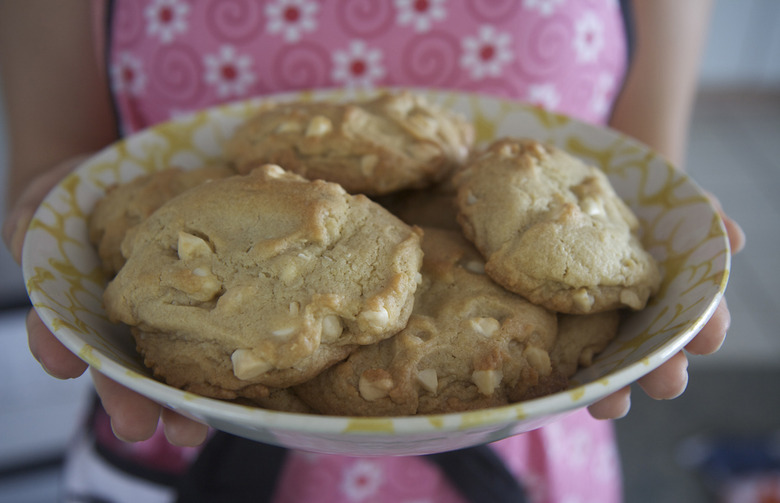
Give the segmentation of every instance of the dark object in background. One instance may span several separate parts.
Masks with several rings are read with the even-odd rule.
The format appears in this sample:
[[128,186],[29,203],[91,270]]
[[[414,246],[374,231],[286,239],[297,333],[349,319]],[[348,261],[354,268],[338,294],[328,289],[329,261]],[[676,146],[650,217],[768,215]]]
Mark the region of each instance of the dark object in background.
[[703,435],[691,437],[682,442],[677,453],[680,465],[697,473],[707,489],[717,501],[725,503],[780,503],[780,431],[770,433],[746,434]]

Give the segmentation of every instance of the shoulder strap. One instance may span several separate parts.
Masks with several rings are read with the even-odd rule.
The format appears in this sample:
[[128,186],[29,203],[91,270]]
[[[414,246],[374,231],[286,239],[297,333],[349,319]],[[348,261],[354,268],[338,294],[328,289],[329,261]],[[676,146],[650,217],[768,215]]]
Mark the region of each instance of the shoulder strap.
[[229,502],[234,503],[271,501],[287,454],[287,449],[267,444],[252,441],[222,432],[216,432],[209,440],[190,469],[183,477],[179,486],[177,503],[194,503]]
[[523,503],[527,501],[522,487],[517,479],[509,471],[502,460],[494,450],[487,445],[481,445],[475,447],[429,455],[425,457],[439,467],[453,486],[470,502],[513,503]]

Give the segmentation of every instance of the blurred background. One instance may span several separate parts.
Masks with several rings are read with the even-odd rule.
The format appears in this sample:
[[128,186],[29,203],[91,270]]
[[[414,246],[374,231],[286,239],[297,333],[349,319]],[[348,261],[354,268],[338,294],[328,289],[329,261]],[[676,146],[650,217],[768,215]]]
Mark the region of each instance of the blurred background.
[[[749,241],[745,250],[734,258],[727,296],[733,321],[724,347],[712,357],[691,357],[687,393],[672,401],[655,402],[635,388],[630,415],[616,422],[624,469],[626,502],[702,502],[727,501],[779,501],[750,494],[765,484],[780,486],[780,340],[779,328],[780,298],[776,291],[780,284],[780,198],[776,196],[780,183],[780,3],[776,0],[717,0],[715,4],[708,42],[701,67],[700,90],[694,111],[686,170],[705,188],[718,196],[728,214],[742,225]],[[3,246],[0,250],[0,448],[0,500],[17,503],[57,501],[58,464],[89,397],[87,377],[65,382],[48,377],[28,353],[24,324],[27,301],[20,270]],[[0,105],[0,221],[5,215],[6,132]]]

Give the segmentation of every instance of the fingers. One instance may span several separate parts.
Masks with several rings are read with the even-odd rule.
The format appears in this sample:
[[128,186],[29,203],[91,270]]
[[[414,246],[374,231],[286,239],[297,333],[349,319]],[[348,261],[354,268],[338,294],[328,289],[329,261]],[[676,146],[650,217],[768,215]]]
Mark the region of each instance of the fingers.
[[735,254],[741,251],[744,247],[746,241],[746,237],[744,232],[737,222],[728,217],[724,213],[720,213],[727,231],[730,247],[732,254]]
[[161,412],[161,406],[143,396],[104,376],[91,368],[92,376],[96,390],[101,399],[104,409],[111,418],[111,426],[116,437],[127,442],[141,441],[150,438],[156,430]]
[[684,353],[680,351],[667,361],[650,373],[641,378],[637,381],[646,394],[652,398],[660,400],[676,398],[684,392],[687,386],[688,380],[688,360]]
[[185,417],[169,409],[164,408],[155,402],[91,369],[92,378],[104,409],[111,419],[111,425],[115,436],[123,441],[132,442],[147,440],[155,433],[161,418],[162,420],[166,437],[170,443],[180,446],[196,446],[201,444],[206,440],[208,432],[207,426]]
[[28,344],[31,352],[36,359],[46,372],[55,377],[62,379],[75,378],[83,374],[87,367],[86,363],[80,359],[64,346],[48,329],[34,310],[30,310],[27,317]]
[[746,241],[746,237],[744,232],[737,222],[726,215],[719,200],[712,194],[705,191],[705,193],[721,217],[725,226],[729,240],[730,247],[732,254],[736,254],[743,249]]
[[627,386],[589,406],[588,409],[592,417],[596,419],[617,419],[623,417],[628,413],[631,404],[630,399],[630,395],[631,391],[629,386]]
[[200,445],[206,440],[208,433],[208,427],[205,425],[181,415],[170,409],[162,408],[162,418],[164,425],[164,432],[169,442],[174,445],[181,446],[188,446],[192,447]]
[[698,334],[686,345],[686,350],[692,354],[699,355],[708,355],[718,351],[724,342],[731,320],[730,314],[724,297],[721,301],[710,319]]
[[[669,399],[677,397],[685,390],[688,378],[687,371],[687,359],[681,351],[652,372],[639,379],[638,383],[649,396],[655,399]],[[591,416],[597,419],[616,419],[624,417],[629,412],[631,403],[630,396],[631,390],[629,385],[623,388],[588,407]]]
[[[637,381],[646,394],[652,398],[660,400],[677,398],[685,391],[688,381],[688,360],[684,352],[680,351],[660,366]],[[724,298],[710,320],[687,346],[686,350],[693,354],[704,355],[714,353],[723,344],[730,321],[730,315]],[[590,414],[597,419],[616,419],[626,415],[630,407],[630,392],[628,386],[589,407]]]

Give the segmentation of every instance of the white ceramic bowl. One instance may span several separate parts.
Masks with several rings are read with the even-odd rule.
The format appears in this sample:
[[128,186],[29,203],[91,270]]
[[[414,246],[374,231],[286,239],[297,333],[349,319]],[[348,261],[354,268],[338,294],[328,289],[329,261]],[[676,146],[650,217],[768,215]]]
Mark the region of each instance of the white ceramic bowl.
[[[415,89],[432,100],[462,112],[474,121],[479,143],[503,136],[526,136],[549,142],[600,166],[642,222],[644,243],[661,264],[664,279],[661,289],[644,311],[631,314],[621,326],[619,336],[589,367],[576,374],[569,390],[513,405],[470,412],[427,416],[372,418],[333,417],[275,412],[197,396],[168,386],[154,379],[136,352],[128,329],[108,322],[100,301],[105,282],[96,253],[87,239],[86,218],[107,187],[171,165],[194,168],[219,159],[224,139],[263,101],[255,100],[219,107],[177,119],[131,136],[97,154],[64,179],[47,197],[34,216],[23,249],[23,270],[30,299],[45,323],[68,348],[100,372],[154,400],[219,429],[263,442],[324,453],[359,455],[411,455],[444,451],[497,440],[540,427],[561,415],[588,405],[645,375],[679,351],[708,320],[726,289],[730,260],[727,236],[718,216],[697,184],[647,147],[620,134],[519,103],[479,95]],[[344,90],[280,95],[266,99],[343,99]]]

